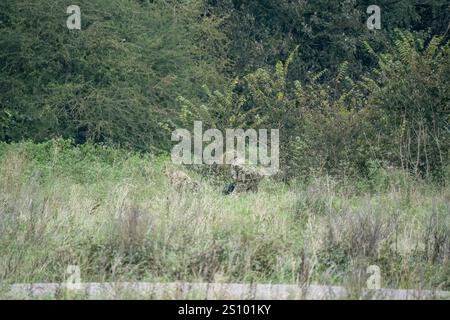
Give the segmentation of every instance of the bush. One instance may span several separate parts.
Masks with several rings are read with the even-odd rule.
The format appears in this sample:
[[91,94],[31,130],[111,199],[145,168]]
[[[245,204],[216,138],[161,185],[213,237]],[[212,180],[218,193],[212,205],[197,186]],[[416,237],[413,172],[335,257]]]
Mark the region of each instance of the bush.
[[38,142],[57,137],[72,138],[81,143],[88,141],[113,143],[126,147],[143,150],[167,149],[177,112],[176,96],[181,94],[194,98],[198,96],[201,86],[206,83],[213,87],[222,82],[221,69],[226,60],[221,51],[215,49],[222,37],[213,18],[202,17],[203,1],[129,1],[120,0],[80,1],[82,30],[69,30],[66,26],[66,9],[70,3],[64,0],[46,0],[37,2],[9,0],[0,3],[1,18],[0,63],[0,141],[19,141],[23,139],[32,139]]
[[415,175],[432,176],[442,181],[443,171],[446,164],[445,160],[450,148],[450,134],[449,130],[450,120],[450,97],[449,93],[450,49],[449,43],[443,37],[434,37],[429,40],[428,44],[424,46],[424,41],[410,33],[397,30],[397,37],[395,43],[395,50],[390,54],[378,55],[379,67],[376,73],[375,82],[369,82],[372,86],[372,93],[369,99],[369,103],[373,109],[380,108],[385,115],[383,121],[378,121],[379,130],[383,132],[381,138],[383,143],[382,158],[398,167],[412,171]]

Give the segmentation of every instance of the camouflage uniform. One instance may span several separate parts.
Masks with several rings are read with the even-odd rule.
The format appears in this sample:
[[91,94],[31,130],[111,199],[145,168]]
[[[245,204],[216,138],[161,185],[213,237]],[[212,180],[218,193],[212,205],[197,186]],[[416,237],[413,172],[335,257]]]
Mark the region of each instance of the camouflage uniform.
[[166,171],[166,173],[169,179],[170,184],[177,190],[179,191],[184,189],[193,191],[198,190],[199,186],[198,182],[195,181],[190,178],[187,174],[182,171],[176,170],[178,171]]
[[224,194],[238,194],[244,192],[257,192],[259,183],[264,176],[257,170],[256,166],[249,165],[245,164],[245,160],[239,158],[236,152],[233,152],[224,154],[224,163],[229,165],[231,176],[234,181],[223,189]]

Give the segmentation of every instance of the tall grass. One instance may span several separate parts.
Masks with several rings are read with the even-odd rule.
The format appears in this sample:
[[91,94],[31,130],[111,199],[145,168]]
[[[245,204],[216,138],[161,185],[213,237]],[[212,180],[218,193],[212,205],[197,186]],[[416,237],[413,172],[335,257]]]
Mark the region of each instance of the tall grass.
[[196,192],[175,190],[168,182],[164,168],[169,160],[164,157],[152,157],[94,145],[73,146],[67,141],[56,140],[42,144],[25,143],[0,146],[0,279],[3,283],[36,282],[62,282],[67,265],[74,264],[80,266],[82,281],[197,281],[319,284],[342,285],[349,287],[365,286],[367,266],[374,265],[380,266],[382,287],[405,288],[450,289],[449,243],[450,239],[450,189],[420,182],[401,172],[383,169],[370,181],[339,181],[330,177],[310,177],[307,182],[293,182],[288,185],[269,180],[264,181],[259,192],[230,197],[221,194],[222,186],[212,183],[206,178],[184,169],[200,182],[201,188]]

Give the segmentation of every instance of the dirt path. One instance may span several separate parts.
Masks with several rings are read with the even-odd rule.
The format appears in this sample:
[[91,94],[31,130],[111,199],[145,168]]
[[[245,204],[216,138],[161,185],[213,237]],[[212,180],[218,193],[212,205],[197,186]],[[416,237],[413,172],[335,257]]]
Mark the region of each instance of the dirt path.
[[123,298],[136,299],[244,299],[254,300],[284,299],[395,299],[450,299],[450,292],[445,291],[384,289],[374,290],[362,290],[362,292],[354,292],[343,287],[314,285],[304,288],[296,285],[266,284],[199,283],[149,283],[143,282],[127,283],[84,283],[71,285],[51,283],[31,284],[13,284],[6,295],[12,298],[37,299],[74,298],[97,299],[119,299]]

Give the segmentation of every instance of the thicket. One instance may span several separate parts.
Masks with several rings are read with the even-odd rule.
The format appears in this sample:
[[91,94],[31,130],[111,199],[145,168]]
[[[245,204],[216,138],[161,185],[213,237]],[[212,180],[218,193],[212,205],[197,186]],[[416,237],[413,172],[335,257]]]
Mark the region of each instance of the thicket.
[[449,76],[449,3],[445,1],[377,1],[382,10],[382,30],[369,31],[366,25],[366,9],[370,1],[243,0],[97,1],[78,1],[82,11],[82,31],[67,30],[66,25],[68,0],[41,1],[3,0],[0,5],[0,140],[9,142],[27,139],[42,141],[57,137],[72,138],[79,144],[88,141],[111,144],[142,151],[167,152],[171,149],[170,134],[175,127],[191,127],[194,120],[201,120],[212,127],[277,128],[281,130],[282,177],[287,178],[327,172],[334,175],[367,177],[379,167],[393,167],[409,170],[418,176],[431,177],[443,181],[448,173],[450,137]]

